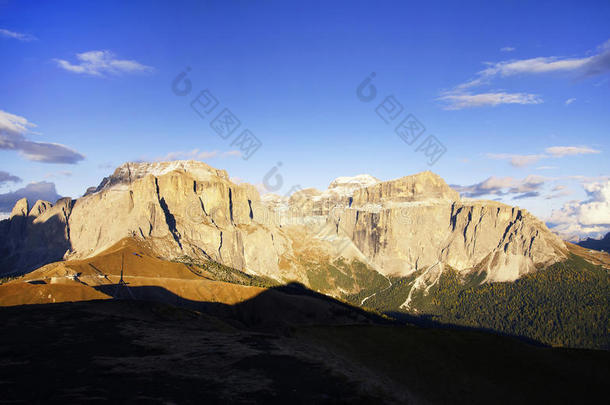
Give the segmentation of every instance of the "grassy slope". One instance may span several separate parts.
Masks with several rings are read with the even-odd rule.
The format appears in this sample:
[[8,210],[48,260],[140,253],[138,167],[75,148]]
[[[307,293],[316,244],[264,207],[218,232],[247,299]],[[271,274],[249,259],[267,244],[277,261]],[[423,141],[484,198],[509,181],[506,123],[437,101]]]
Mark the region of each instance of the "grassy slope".
[[268,288],[280,285],[276,280],[261,276],[248,274],[239,270],[232,268],[211,260],[205,261],[195,261],[187,256],[183,256],[174,262],[185,264],[194,273],[214,280],[243,285]]

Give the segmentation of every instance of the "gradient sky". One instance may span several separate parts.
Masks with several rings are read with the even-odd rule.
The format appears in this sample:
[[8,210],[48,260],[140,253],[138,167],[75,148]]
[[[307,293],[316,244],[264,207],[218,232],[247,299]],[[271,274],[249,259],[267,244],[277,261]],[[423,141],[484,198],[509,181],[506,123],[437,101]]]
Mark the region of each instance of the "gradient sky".
[[[31,182],[53,182],[59,195],[78,197],[125,161],[194,158],[228,171],[231,176],[257,185],[279,161],[284,185],[277,193],[285,193],[294,185],[324,189],[336,177],[367,173],[386,180],[426,170],[434,171],[469,197],[496,199],[528,209],[567,234],[594,235],[610,229],[610,139],[610,1],[546,2],[376,2],[200,1],[171,3],[154,2],[0,1],[0,162],[0,193],[13,197]],[[226,107],[242,122],[236,133],[226,140],[213,131],[209,122]],[[426,132],[412,145],[407,145],[393,130],[410,112],[425,126]],[[219,100],[218,108],[204,120],[191,109],[190,102],[205,88]],[[232,142],[242,129],[249,129],[263,144],[248,160]],[[429,135],[434,135],[447,150],[433,166],[417,147]],[[393,96],[405,109],[396,120],[386,124],[375,111],[387,96]],[[355,89],[373,71],[377,97],[368,104],[358,99]],[[172,81],[188,67],[192,90],[186,97],[172,92]]]

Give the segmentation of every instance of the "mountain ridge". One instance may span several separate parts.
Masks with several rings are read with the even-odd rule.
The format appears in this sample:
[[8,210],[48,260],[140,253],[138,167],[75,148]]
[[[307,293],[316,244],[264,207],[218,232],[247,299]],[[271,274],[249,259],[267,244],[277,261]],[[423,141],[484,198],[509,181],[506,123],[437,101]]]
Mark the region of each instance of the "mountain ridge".
[[[17,204],[12,219],[2,222],[5,238],[11,239],[5,248],[8,258],[2,264],[3,273],[10,267],[19,271],[33,266],[32,250],[41,249],[45,238],[53,238],[46,228],[52,223],[64,252],[55,251],[56,259],[86,258],[102,251],[128,235],[151,241],[161,256],[171,259],[183,256],[213,260],[244,271],[282,281],[295,280],[309,285],[311,276],[303,262],[331,265],[338,259],[363,263],[369,270],[384,275],[406,275],[442,263],[464,272],[486,272],[488,281],[514,280],[538,267],[549,265],[567,257],[565,244],[540,221],[525,210],[495,202],[464,200],[439,176],[429,171],[382,182],[368,175],[333,180],[326,192],[299,191],[279,200],[260,195],[255,187],[247,183],[234,184],[226,172],[195,160],[151,163],[125,163],[102,181],[95,191],[75,200],[64,199],[54,205],[41,202],[38,216],[25,216],[23,200]],[[360,288],[347,282],[327,292],[337,295]],[[351,194],[331,192],[346,183],[351,185]]]

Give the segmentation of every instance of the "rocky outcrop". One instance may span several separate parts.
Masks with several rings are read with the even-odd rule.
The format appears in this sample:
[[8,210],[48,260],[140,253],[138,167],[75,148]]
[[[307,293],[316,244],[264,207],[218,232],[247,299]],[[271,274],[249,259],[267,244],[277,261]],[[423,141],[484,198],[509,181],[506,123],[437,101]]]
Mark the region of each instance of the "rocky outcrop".
[[203,260],[210,259],[249,273],[266,276],[282,281],[296,280],[309,285],[310,263],[333,263],[337,258],[354,259],[385,275],[407,275],[441,263],[463,272],[485,272],[488,281],[513,280],[525,273],[565,258],[566,252],[564,244],[532,215],[521,209],[490,201],[465,201],[438,176],[428,172],[384,182],[367,175],[336,179],[325,192],[314,189],[300,190],[287,197],[268,195],[261,197],[253,185],[232,183],[225,171],[215,169],[201,162],[183,161],[159,163],[125,163],[96,188],[77,200],[60,200],[54,205],[38,201],[28,213],[27,201],[20,201],[15,207],[11,219],[2,223],[8,239],[5,248],[12,259],[1,268],[5,270],[25,270],[32,264],[23,257],[31,250],[39,252],[38,262],[46,259],[39,250],[45,241],[54,247],[54,254],[69,258],[86,258],[101,252],[128,236],[147,241],[161,257],[176,260],[186,257]]

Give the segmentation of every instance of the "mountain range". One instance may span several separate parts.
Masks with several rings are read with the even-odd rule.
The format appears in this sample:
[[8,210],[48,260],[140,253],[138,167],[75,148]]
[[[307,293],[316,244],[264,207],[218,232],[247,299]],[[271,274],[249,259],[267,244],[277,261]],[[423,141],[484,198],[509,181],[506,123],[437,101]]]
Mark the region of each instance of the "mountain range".
[[[337,179],[323,192],[313,189],[298,190],[287,196],[268,194],[261,196],[253,185],[232,183],[225,171],[215,169],[201,162],[179,161],[162,163],[126,163],[78,200],[62,199],[55,203],[38,201],[30,207],[26,199],[20,200],[13,209],[9,220],[2,224],[8,250],[2,265],[3,272],[23,272],[44,264],[49,260],[46,253],[40,257],[32,252],[50,246],[56,259],[84,258],[97,254],[129,235],[151,242],[166,259],[174,259],[184,256],[194,260],[213,260],[248,273],[267,276],[280,281],[296,280],[311,286],[315,278],[302,263],[313,260],[321,264],[331,264],[339,259],[362,263],[367,269],[383,276],[404,276],[419,272],[437,274],[448,266],[465,275],[476,273],[487,281],[512,281],[529,272],[565,259],[568,254],[564,242],[548,230],[545,225],[525,210],[490,201],[464,200],[437,175],[425,172],[382,183],[370,176]],[[357,293],[361,287],[342,284],[326,287],[327,292],[337,296],[342,291]]]
[[[608,362],[607,352],[560,351],[549,346],[610,350],[610,255],[563,241],[528,211],[493,201],[464,199],[435,173],[424,172],[385,182],[368,175],[336,178],[326,190],[293,189],[289,195],[261,194],[254,185],[232,182],[227,172],[193,160],[149,163],[125,163],[78,199],[62,198],[55,202],[18,200],[7,220],[0,221],[0,318],[11,333],[2,336],[2,346],[28,354],[31,347],[46,347],[42,333],[28,326],[56,331],[55,349],[33,353],[38,364],[62,364],[67,352],[85,370],[106,370],[101,374],[93,371],[75,379],[71,369],[53,366],[38,368],[41,382],[46,374],[72,376],[43,383],[37,390],[25,390],[13,367],[0,367],[0,375],[10,387],[7,398],[21,398],[29,391],[34,402],[51,389],[55,400],[85,401],[95,397],[120,400],[110,386],[130,378],[130,392],[150,392],[169,401],[191,399],[196,385],[211,402],[288,399],[315,402],[426,402],[529,402],[549,400],[569,403],[581,398],[584,390],[591,399],[603,391]],[[538,379],[536,368],[546,370],[543,387],[553,387],[552,394],[538,386],[514,390],[521,378]],[[88,377],[105,382],[89,394],[73,389],[84,386]],[[191,364],[190,357],[213,359],[213,364]],[[173,388],[158,388],[159,371]],[[441,375],[444,381],[442,391],[431,382]],[[23,356],[3,351],[3,356],[21,361]],[[312,368],[322,370],[318,379],[306,371]],[[403,364],[416,360],[418,373]],[[141,377],[135,381],[126,375],[136,371]],[[480,388],[466,392],[464,388],[472,383]],[[497,366],[492,370],[486,366],[490,360]],[[277,373],[289,366],[291,374]],[[531,371],[522,364],[536,364]]]

